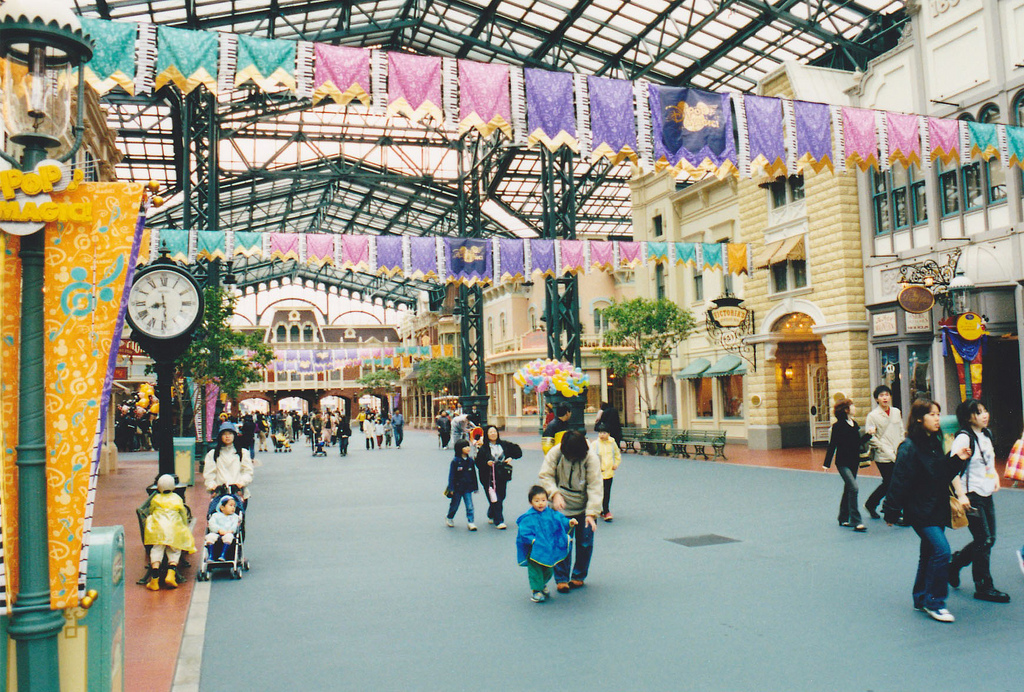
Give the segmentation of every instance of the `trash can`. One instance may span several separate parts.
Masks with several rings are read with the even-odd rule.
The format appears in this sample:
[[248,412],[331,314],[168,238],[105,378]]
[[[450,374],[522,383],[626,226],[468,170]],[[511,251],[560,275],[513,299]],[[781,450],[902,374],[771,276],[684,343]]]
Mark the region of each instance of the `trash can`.
[[648,427],[652,429],[663,428],[670,428],[674,427],[674,417],[670,414],[653,414],[648,419]]
[[179,483],[188,486],[194,485],[195,479],[195,450],[196,442],[194,437],[173,437],[174,467]]

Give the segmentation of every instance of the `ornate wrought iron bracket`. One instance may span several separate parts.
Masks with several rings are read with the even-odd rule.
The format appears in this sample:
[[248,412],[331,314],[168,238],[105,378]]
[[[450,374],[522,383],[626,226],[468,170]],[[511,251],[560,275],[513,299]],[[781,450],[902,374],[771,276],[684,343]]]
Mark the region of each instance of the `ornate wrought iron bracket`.
[[745,342],[743,338],[754,334],[754,311],[742,306],[742,300],[727,291],[724,295],[712,301],[715,305],[706,312],[706,327],[709,337],[726,351],[740,356],[750,364],[755,372],[757,367],[755,345]]

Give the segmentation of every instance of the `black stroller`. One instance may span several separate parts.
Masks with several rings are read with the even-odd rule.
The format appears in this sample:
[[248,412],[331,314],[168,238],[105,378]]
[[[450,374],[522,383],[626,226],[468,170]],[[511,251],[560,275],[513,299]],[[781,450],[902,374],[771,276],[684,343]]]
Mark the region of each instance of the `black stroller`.
[[212,543],[205,541],[200,564],[195,578],[199,581],[209,581],[211,571],[215,569],[227,569],[233,579],[241,579],[243,571],[249,571],[249,562],[244,556],[245,525],[246,505],[237,486],[222,486],[217,489],[217,493],[211,502],[207,514],[207,523],[213,514],[217,512],[222,502],[228,499],[234,500],[240,520],[232,541],[226,544],[221,537]]

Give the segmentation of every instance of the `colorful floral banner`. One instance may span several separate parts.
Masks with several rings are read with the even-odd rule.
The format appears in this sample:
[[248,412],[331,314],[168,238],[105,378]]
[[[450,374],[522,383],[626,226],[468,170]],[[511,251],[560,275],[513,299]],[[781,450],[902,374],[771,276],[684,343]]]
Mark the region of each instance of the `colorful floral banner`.
[[168,83],[174,84],[183,94],[187,94],[200,85],[204,85],[212,94],[217,94],[218,54],[218,34],[213,32],[194,31],[161,26],[157,28],[158,48],[154,89],[158,90]]
[[295,233],[271,233],[269,239],[270,258],[280,260],[300,260],[300,235]]
[[91,38],[93,46],[93,57],[84,67],[85,81],[101,96],[117,86],[121,87],[129,94],[134,95],[135,91],[134,81],[136,72],[135,45],[138,29],[137,24],[132,22],[113,22],[84,17],[80,17],[82,28]]
[[531,145],[539,143],[554,152],[564,145],[575,152],[579,152],[574,105],[574,90],[573,79],[571,73],[528,68],[524,70],[526,92],[528,128],[529,132],[528,140]]
[[703,243],[702,248],[703,266],[700,268],[705,269],[718,270],[723,268],[723,245],[720,243]]
[[162,230],[159,236],[161,248],[169,251],[169,258],[175,261],[186,263],[190,261],[190,232],[187,230]]
[[611,160],[614,165],[626,160],[638,161],[638,149],[634,110],[633,86],[632,81],[590,76],[587,80],[590,108],[590,125],[592,140],[592,159],[595,161],[603,156]]
[[439,123],[443,121],[441,86],[441,74],[442,60],[438,57],[428,57],[402,53],[389,52],[387,56],[388,62],[388,115],[401,115],[418,122],[429,116]]
[[585,256],[585,241],[579,240],[572,240],[562,239],[559,244],[560,248],[561,272],[575,274],[584,272],[586,267]]
[[897,162],[908,168],[912,165],[920,166],[922,162],[921,151],[920,129],[918,116],[888,112],[885,114],[889,146],[889,162]]
[[669,260],[669,244],[666,242],[647,242],[647,251],[648,249],[647,260],[649,263],[660,264],[667,264]]
[[779,99],[744,94],[744,107],[747,127],[750,164],[752,169],[761,171],[760,175],[773,176],[785,175],[787,171],[784,142],[782,104]]
[[234,242],[233,255],[241,255],[247,257],[262,256],[263,234],[256,232],[234,232]]
[[696,178],[710,172],[721,178],[737,173],[737,159],[732,127],[731,107],[728,94],[718,94],[687,88],[667,87],[650,84],[649,94],[654,140],[655,167],[659,170],[666,168],[681,170]]
[[967,121],[966,123],[971,145],[971,156],[987,161],[1000,156],[998,132],[995,124]]
[[796,134],[797,149],[796,153],[798,167],[808,166],[816,172],[820,172],[827,167],[831,171],[833,167],[833,154],[831,132],[831,113],[828,105],[794,100],[793,106]]
[[368,107],[371,103],[370,52],[360,48],[330,45],[317,43],[314,47],[314,76],[312,102],[316,104],[328,98],[340,105],[346,105],[353,100],[357,100]]
[[434,279],[438,278],[437,259],[437,246],[435,237],[409,237],[410,268],[410,278],[424,280]]
[[960,120],[947,120],[935,118],[928,118],[930,153],[931,160],[938,160],[947,165],[951,164],[955,160],[959,161],[960,141]]
[[496,130],[500,130],[511,140],[513,136],[511,121],[510,79],[508,66],[495,63],[482,63],[466,60],[458,60],[459,75],[460,119],[458,132],[460,136],[474,127],[487,138]]
[[496,278],[499,283],[510,282],[520,282],[525,281],[528,274],[525,267],[525,241],[521,239],[499,238],[497,240],[500,268],[500,273]]
[[197,231],[197,258],[210,261],[216,259],[227,260],[226,239],[226,233],[223,231]]
[[675,248],[676,264],[687,265],[691,267],[695,267],[697,262],[696,251],[696,243],[675,243]]
[[857,165],[863,172],[873,167],[878,169],[878,144],[875,111],[848,107],[842,107],[844,144],[847,165]]
[[341,236],[342,256],[342,268],[357,271],[366,271],[370,269],[370,251],[369,246],[370,236],[345,234]]
[[532,239],[528,241],[530,249],[531,264],[530,271],[531,275],[539,271],[542,277],[556,276],[557,272],[555,258],[555,241],[550,239]]
[[619,248],[620,266],[627,268],[634,268],[643,263],[643,248],[642,243],[630,241],[631,242],[619,242]]
[[334,244],[335,234],[306,234],[306,247],[307,263],[322,266],[330,264],[334,265]]
[[736,275],[745,274],[749,275],[749,258],[748,245],[744,243],[729,243],[726,250],[729,272]]
[[601,270],[612,271],[616,268],[615,263],[615,244],[611,241],[590,241],[590,247],[591,267]]
[[239,34],[237,38],[237,55],[235,77],[235,87],[241,86],[250,80],[266,92],[274,91],[282,87],[295,91],[296,83],[294,75],[295,69],[296,44],[294,41],[260,38]]
[[402,236],[378,236],[376,240],[377,273],[390,277],[397,275],[404,271]]

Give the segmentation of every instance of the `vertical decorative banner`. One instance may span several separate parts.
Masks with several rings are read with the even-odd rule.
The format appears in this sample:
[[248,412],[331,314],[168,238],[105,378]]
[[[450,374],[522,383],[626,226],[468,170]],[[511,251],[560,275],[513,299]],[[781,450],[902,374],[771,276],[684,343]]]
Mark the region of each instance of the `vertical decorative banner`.
[[509,140],[513,137],[510,95],[509,70],[508,66],[495,63],[483,63],[458,59],[460,108],[458,132],[460,136],[474,127],[487,138],[496,130],[501,130]]
[[300,260],[300,235],[296,233],[270,233],[270,258],[283,261],[288,260]]
[[696,244],[687,242],[686,243],[678,242],[675,244],[676,264],[693,267],[696,267],[697,260],[696,253]]
[[[45,375],[47,522],[51,609],[62,609],[76,605],[85,577],[85,537],[91,524],[90,488],[98,471],[99,447],[123,323],[126,286],[133,275],[142,229],[136,224],[143,188],[141,184],[97,183],[81,185],[75,191],[53,192],[53,202],[90,205],[92,221],[47,224],[44,234],[44,315],[43,364]],[[9,401],[18,397],[18,321],[20,317],[20,289],[10,281],[20,277],[19,261],[7,237],[3,261],[3,300],[0,311],[3,374],[0,407],[3,413],[2,480],[3,539],[7,593],[17,590],[17,491],[15,461],[18,420],[17,404]]]
[[480,239],[456,238],[445,238],[449,282],[462,283],[471,286],[477,283],[487,284],[491,282],[491,257],[489,241]]
[[429,116],[439,123],[443,122],[441,87],[441,57],[427,57],[402,53],[388,52],[387,56],[388,66],[388,98],[387,115],[402,115],[414,121],[421,121]]
[[842,111],[844,143],[847,164],[859,167],[861,171],[879,167],[878,146],[875,111],[866,109],[843,107]]
[[726,250],[729,272],[736,275],[745,274],[749,275],[748,245],[744,243],[729,243]]
[[341,236],[342,252],[342,268],[347,270],[360,271],[367,271],[370,267],[370,259],[369,236],[363,235],[354,235],[346,234]]
[[555,256],[554,240],[548,239],[531,239],[527,241],[530,249],[531,265],[529,269],[531,275],[536,272],[540,272],[542,277],[553,277],[557,275]]
[[495,241],[500,259],[500,275],[496,276],[496,282],[524,282],[529,273],[526,271],[524,249],[525,243],[524,239],[498,238]]
[[960,129],[961,121],[954,119],[948,119],[928,118],[929,141],[930,147],[929,158],[933,161],[938,160],[947,165],[959,160],[960,138]]
[[432,237],[413,237],[409,239],[410,271],[409,278],[423,280],[438,278],[437,263],[436,238]]
[[808,166],[818,174],[827,167],[831,172],[833,168],[833,151],[830,125],[831,113],[828,105],[801,101],[793,101],[793,110],[796,132],[796,154],[798,168]]
[[3,550],[0,554],[0,575],[4,576],[0,584],[0,613],[9,613],[9,594],[15,592],[18,577],[17,564],[18,547],[17,512],[17,475],[15,461],[15,447],[17,443],[19,410],[18,401],[20,326],[20,307],[21,266],[18,256],[21,238],[0,232],[0,461],[0,543]]
[[553,152],[565,145],[578,154],[579,144],[577,137],[574,104],[574,87],[572,73],[556,72],[539,69],[524,68],[529,137],[527,142],[531,145],[539,143]]
[[921,165],[921,146],[919,120],[917,115],[911,115],[885,112],[889,143],[889,162],[894,163],[899,163],[908,168],[912,165]]
[[996,125],[991,123],[982,123],[967,121],[966,123],[971,145],[971,156],[987,161],[1000,156],[1000,149]]
[[226,232],[222,231],[197,231],[197,258],[211,261],[215,259],[227,260],[226,239]]
[[723,268],[723,245],[720,243],[704,243],[702,246],[702,254],[703,260],[701,270],[708,269],[714,270]]
[[168,250],[170,259],[180,262],[186,263],[190,261],[189,245],[190,239],[190,231],[186,230],[168,229],[162,229],[159,233],[160,246]]
[[214,32],[195,31],[159,26],[157,31],[158,49],[154,89],[158,90],[168,83],[173,83],[183,94],[187,94],[200,85],[204,85],[212,94],[217,94],[218,52],[218,34]]
[[692,177],[700,177],[705,173],[712,173],[722,179],[737,172],[737,155],[732,129],[732,121],[729,95],[706,92],[688,88],[664,87],[650,84],[649,94],[654,140],[655,169],[660,170],[667,168],[686,171]]
[[296,45],[294,41],[260,38],[239,34],[237,38],[237,54],[234,84],[237,88],[250,80],[264,91],[269,92],[283,87],[295,92],[296,88],[295,71]]
[[787,171],[784,141],[782,102],[778,99],[744,94],[744,102],[750,161],[753,175],[775,177],[785,175]]
[[618,243],[620,262],[620,266],[627,268],[635,268],[643,263],[643,248],[641,242],[631,241],[622,241]]
[[376,238],[377,259],[377,274],[382,274],[388,277],[392,277],[403,272],[404,265],[402,243],[402,236],[393,235],[383,235]]
[[1020,168],[1024,168],[1024,128],[1019,127],[1007,126],[1006,131],[1008,150],[1008,166],[1016,166]]
[[585,252],[584,241],[578,240],[561,239],[559,242],[560,247],[561,273],[577,274],[585,271]]
[[648,252],[647,257],[647,262],[655,264],[668,264],[669,260],[669,247],[668,242],[647,242],[647,248]]
[[353,100],[357,100],[367,107],[371,105],[370,52],[360,48],[330,45],[317,43],[314,47],[315,64],[312,101],[314,105],[325,99],[329,98],[339,105],[346,105]]
[[240,231],[234,233],[234,242],[233,255],[241,255],[245,257],[258,257],[262,256],[263,233],[254,232],[244,232]]
[[84,77],[87,82],[101,97],[118,85],[131,95],[135,94],[136,48],[137,24],[132,22],[113,22],[86,17],[80,17],[82,27],[92,40],[94,50],[92,59],[84,66]]
[[606,157],[616,164],[628,159],[635,163],[639,160],[634,111],[633,85],[632,81],[590,76],[587,80],[590,105],[590,126],[592,141],[592,159],[595,161],[602,157]]
[[615,270],[615,249],[613,241],[590,241],[590,245],[591,267],[602,270],[611,271]]
[[323,266],[329,264],[334,264],[334,234],[306,234],[306,253],[307,263],[319,266]]

